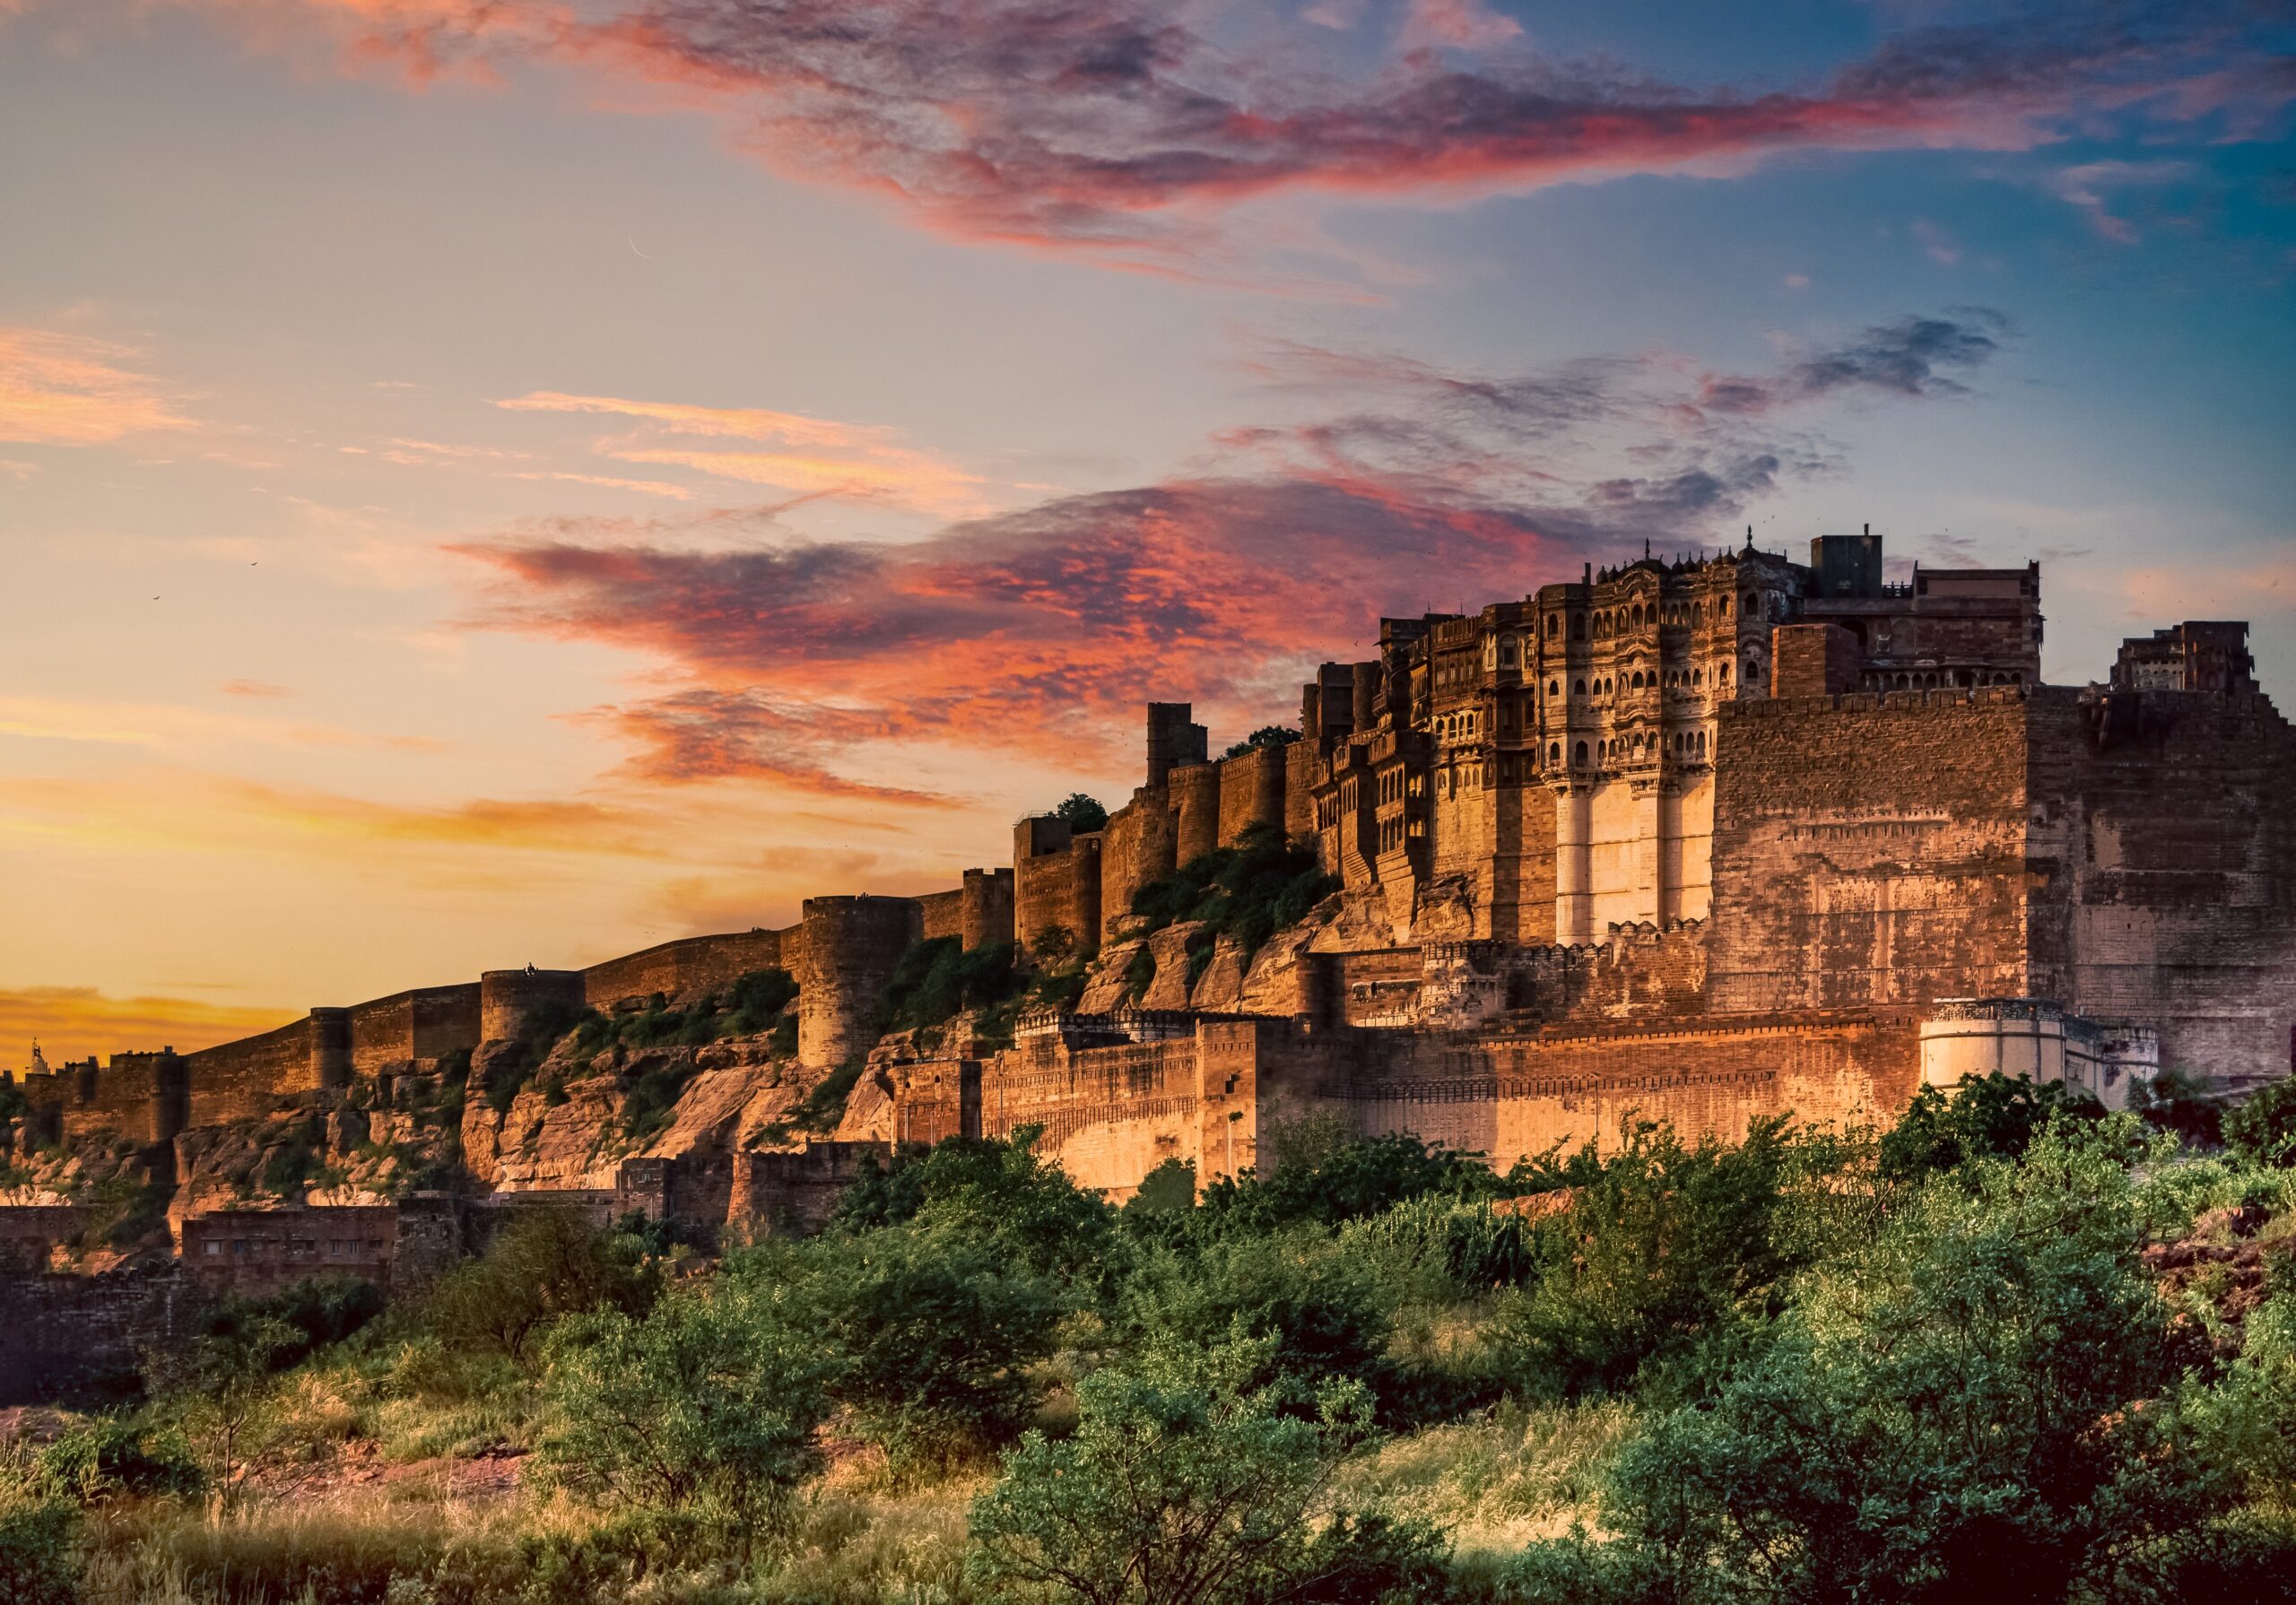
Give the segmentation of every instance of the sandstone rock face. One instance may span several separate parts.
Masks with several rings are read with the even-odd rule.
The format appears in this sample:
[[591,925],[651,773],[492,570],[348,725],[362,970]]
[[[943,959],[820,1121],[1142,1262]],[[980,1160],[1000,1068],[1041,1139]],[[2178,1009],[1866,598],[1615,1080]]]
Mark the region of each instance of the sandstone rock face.
[[1239,1008],[1245,977],[1245,962],[1241,945],[1232,935],[1223,934],[1217,939],[1209,959],[1190,992],[1189,1006],[1201,1011],[1234,1012]]
[[1155,975],[1138,1006],[1156,1010],[1184,1010],[1189,1007],[1190,994],[1187,943],[1206,929],[1203,922],[1178,922],[1155,933],[1148,941],[1148,949],[1155,961]]
[[1412,921],[1412,940],[1422,942],[1472,940],[1475,933],[1474,887],[1465,876],[1448,875],[1430,881],[1417,891]]
[[1386,897],[1378,887],[1344,891],[1319,907],[1318,915],[1328,909],[1330,915],[1315,930],[1310,946],[1318,952],[1350,952],[1384,950],[1398,945],[1396,928]]
[[1305,1011],[1307,1007],[1301,971],[1304,956],[1309,952],[1319,928],[1304,924],[1281,930],[1258,950],[1242,979],[1235,1009],[1243,1013],[1286,1016]]
[[1144,938],[1135,936],[1105,945],[1088,969],[1086,985],[1076,1008],[1083,1013],[1106,1013],[1126,1006],[1128,996],[1127,970],[1135,956],[1146,945]]
[[893,1098],[894,1083],[887,1069],[874,1065],[857,1082],[848,1098],[844,1115],[831,1136],[838,1141],[874,1141],[890,1142],[895,1140],[896,1112]]
[[370,1141],[370,1124],[365,1110],[339,1106],[329,1111],[326,1118],[326,1149],[330,1155],[339,1158],[347,1158]]

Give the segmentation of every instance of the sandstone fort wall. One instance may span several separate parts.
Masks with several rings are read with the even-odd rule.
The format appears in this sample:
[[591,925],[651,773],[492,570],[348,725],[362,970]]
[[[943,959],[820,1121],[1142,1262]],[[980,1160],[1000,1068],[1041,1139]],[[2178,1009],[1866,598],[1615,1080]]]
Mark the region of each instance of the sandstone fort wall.
[[1918,1004],[1941,995],[2022,995],[2027,989],[2024,855],[2028,713],[2022,691],[2006,689],[1729,704],[1722,711],[1716,769],[1711,1007],[1718,1012],[1769,1013],[1790,1010]]

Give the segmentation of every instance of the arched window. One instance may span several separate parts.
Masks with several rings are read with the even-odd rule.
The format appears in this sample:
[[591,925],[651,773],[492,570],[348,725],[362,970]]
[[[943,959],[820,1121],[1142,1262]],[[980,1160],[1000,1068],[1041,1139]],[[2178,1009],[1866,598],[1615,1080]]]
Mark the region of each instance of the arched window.
[[1588,759],[1588,744],[1581,740],[1576,744],[1573,763],[1576,768],[1586,768]]
[[1518,664],[1518,649],[1516,638],[1510,635],[1501,638],[1499,650],[1499,661],[1501,667],[1515,668]]
[[1559,636],[1561,629],[1561,615],[1547,615],[1544,633],[1551,638]]
[[1571,635],[1573,639],[1583,640],[1587,638],[1587,622],[1585,614],[1573,614],[1572,618]]
[[1720,665],[1718,671],[1718,682],[1724,684],[1728,683],[1730,677],[1730,664],[1725,664]]
[[1561,743],[1551,743],[1548,751],[1548,760],[1550,764],[1559,764],[1561,760]]
[[1586,696],[1587,688],[1586,681],[1582,677],[1574,682],[1574,694],[1579,696]]
[[1559,697],[1561,690],[1560,681],[1550,681],[1547,690],[1549,698]]

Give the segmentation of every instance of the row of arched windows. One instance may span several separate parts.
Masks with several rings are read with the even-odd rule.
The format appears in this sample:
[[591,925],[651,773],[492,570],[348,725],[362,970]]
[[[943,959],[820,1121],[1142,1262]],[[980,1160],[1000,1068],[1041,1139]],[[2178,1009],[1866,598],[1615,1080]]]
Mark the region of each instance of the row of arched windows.
[[2023,684],[2022,672],[1963,671],[1899,672],[1892,673],[1868,674],[1865,678],[1866,689],[1878,690],[1944,689]]
[[[1588,614],[1570,613],[1569,634],[1573,640],[1604,639],[1661,624],[1696,625],[1707,622],[1709,604],[1715,619],[1726,619],[1731,615],[1732,599],[1726,594],[1710,604],[1695,601],[1669,604],[1639,602]],[[1761,593],[1748,592],[1744,608],[1750,616],[1767,616],[1769,610]],[[1548,614],[1544,632],[1550,639],[1560,639],[1564,630],[1562,613]]]

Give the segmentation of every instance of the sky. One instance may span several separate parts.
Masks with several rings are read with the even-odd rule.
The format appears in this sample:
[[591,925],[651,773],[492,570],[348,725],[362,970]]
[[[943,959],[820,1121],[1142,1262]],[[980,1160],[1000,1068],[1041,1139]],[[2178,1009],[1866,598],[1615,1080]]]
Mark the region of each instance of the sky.
[[2281,0],[1958,5],[1941,0],[0,0],[0,1065],[235,1037],[332,1004],[517,965],[580,966],[685,933],[789,924],[808,894],[929,891],[1008,857],[1012,820],[1082,788],[1118,805],[1139,780],[1141,703],[1191,699],[1219,745],[1296,713],[1314,664],[1365,655],[1381,615],[1481,607],[1603,562],[1873,528],[1894,565],[2041,562],[2050,681],[2101,679],[2119,638],[2187,618],[2247,618],[2267,691],[2296,705],[2296,8]]

